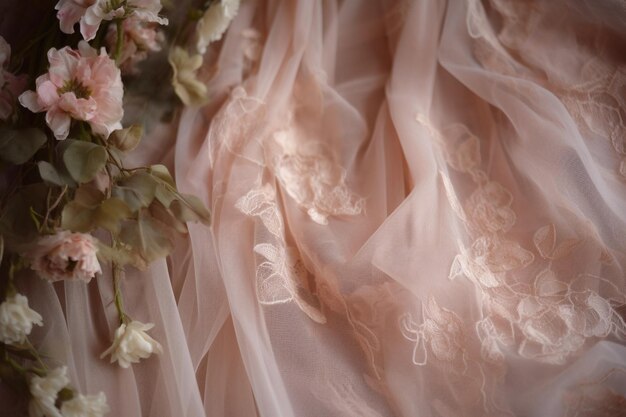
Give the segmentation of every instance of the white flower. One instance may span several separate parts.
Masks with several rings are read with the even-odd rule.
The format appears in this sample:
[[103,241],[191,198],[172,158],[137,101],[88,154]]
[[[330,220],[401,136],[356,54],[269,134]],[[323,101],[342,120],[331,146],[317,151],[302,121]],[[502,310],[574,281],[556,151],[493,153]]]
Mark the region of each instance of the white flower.
[[63,417],[59,410],[55,405],[59,391],[66,387],[69,383],[69,379],[67,375],[67,369],[64,365],[51,371],[44,377],[35,376],[31,379],[29,384],[32,397],[29,406],[29,417]]
[[96,255],[97,249],[95,240],[91,235],[80,233],[72,233],[68,231],[60,231],[55,234],[43,237],[38,240],[34,249],[29,255],[32,260],[31,268],[39,273],[42,277],[51,281],[78,279],[88,283],[95,275],[102,272]]
[[0,341],[6,344],[24,343],[27,335],[29,335],[34,324],[42,326],[42,316],[35,311],[29,308],[27,297],[20,294],[16,294],[7,298],[0,306]]
[[79,394],[75,396],[70,400],[62,402],[61,411],[63,417],[101,417],[110,411],[109,407],[107,403],[105,394],[102,392],[96,395],[89,395],[87,396]]
[[202,57],[198,54],[190,56],[185,50],[179,47],[174,47],[170,52],[168,60],[173,70],[173,74],[172,84],[177,95],[185,105],[198,106],[204,104],[207,99],[207,86],[197,79],[197,70],[202,66]]
[[111,357],[110,363],[117,361],[121,367],[127,368],[133,363],[137,363],[142,359],[148,358],[153,353],[161,353],[162,349],[161,345],[145,332],[155,326],[151,323],[145,324],[138,321],[132,321],[128,324],[123,324],[116,330],[113,344],[101,355],[101,359],[110,353]]
[[228,27],[231,21],[237,13],[240,4],[240,0],[223,0],[218,3],[213,3],[206,11],[203,16],[198,22],[196,29],[197,42],[196,46],[199,53],[204,54],[208,45],[212,42],[219,40]]

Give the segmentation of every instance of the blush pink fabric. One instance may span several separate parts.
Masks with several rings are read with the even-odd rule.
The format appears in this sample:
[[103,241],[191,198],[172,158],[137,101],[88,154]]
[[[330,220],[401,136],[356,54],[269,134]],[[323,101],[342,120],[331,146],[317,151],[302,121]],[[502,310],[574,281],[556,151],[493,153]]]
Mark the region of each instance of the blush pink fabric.
[[222,41],[207,52],[203,74],[213,101],[207,108],[185,110],[174,123],[154,129],[135,156],[135,163],[162,162],[173,167],[181,191],[199,195],[213,212],[212,229],[194,224],[168,260],[154,263],[147,272],[128,271],[124,284],[126,304],[133,319],[156,323],[151,335],[163,345],[163,353],[128,369],[118,369],[99,359],[116,327],[111,285],[106,276],[90,283],[51,284],[33,279],[28,294],[33,308],[43,315],[46,327],[34,331],[44,352],[69,366],[72,382],[85,393],[106,392],[114,416],[429,417],[476,416],[623,416],[626,391],[625,303],[626,231],[626,4],[620,0],[323,0],[246,0]]

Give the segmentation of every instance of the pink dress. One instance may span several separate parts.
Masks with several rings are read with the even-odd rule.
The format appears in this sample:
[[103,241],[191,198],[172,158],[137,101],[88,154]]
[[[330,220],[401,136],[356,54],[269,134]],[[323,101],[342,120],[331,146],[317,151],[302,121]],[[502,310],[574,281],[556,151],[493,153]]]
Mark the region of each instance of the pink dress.
[[194,224],[168,260],[153,264],[147,272],[129,271],[124,284],[127,308],[134,318],[157,324],[152,332],[165,351],[125,371],[98,359],[116,326],[109,281],[51,286],[35,279],[29,296],[43,316],[57,319],[38,334],[42,349],[69,366],[72,382],[84,392],[106,392],[113,416],[414,417],[557,417],[626,416],[626,27],[626,2],[614,0],[245,0],[223,41],[209,49],[204,69],[212,101],[207,108],[185,110],[173,124],[154,130],[136,159],[171,164],[182,192],[198,194],[212,211],[212,228]]

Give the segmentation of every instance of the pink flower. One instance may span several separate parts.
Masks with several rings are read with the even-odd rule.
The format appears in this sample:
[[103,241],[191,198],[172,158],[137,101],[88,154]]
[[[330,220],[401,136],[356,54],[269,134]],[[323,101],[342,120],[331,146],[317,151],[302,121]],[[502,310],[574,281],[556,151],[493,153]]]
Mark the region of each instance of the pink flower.
[[27,82],[27,76],[25,75],[17,76],[7,71],[6,68],[10,60],[11,48],[4,38],[0,36],[0,121],[7,120],[13,112],[18,96],[25,90]]
[[[137,74],[136,64],[147,58],[149,52],[162,50],[160,43],[164,40],[163,33],[157,32],[155,23],[145,22],[134,16],[131,16],[123,21],[122,26],[124,34],[123,45],[119,62],[121,70],[123,74]],[[106,40],[109,50],[114,50],[117,39],[117,29],[116,25],[110,25],[107,33]]]
[[60,50],[53,48],[48,51],[48,59],[50,63],[49,72],[36,79],[36,92],[28,91],[19,96],[20,104],[34,112],[46,111],[46,121],[58,140],[66,139],[70,129],[71,119],[87,121],[95,133],[108,137],[113,130],[121,129],[123,88],[120,71],[102,48],[99,56],[96,50],[90,47],[87,42],[81,40],[76,51],[67,47]]
[[61,31],[68,34],[74,33],[74,25],[80,21],[80,30],[85,38],[85,33],[93,33],[95,35],[99,26],[93,27],[87,25],[83,18],[88,8],[94,4],[96,0],[59,0],[55,7],[60,24]]
[[57,16],[60,21],[61,30],[66,33],[73,33],[73,26],[80,21],[80,31],[85,40],[92,40],[95,36],[100,25],[103,20],[110,20],[122,18],[135,17],[142,21],[158,23],[164,25],[168,24],[167,19],[159,17],[158,14],[162,7],[160,0],[59,0],[55,8],[58,10]]
[[38,272],[41,277],[53,282],[61,280],[81,280],[88,283],[97,273],[102,273],[96,254],[97,250],[95,240],[91,235],[66,231],[60,231],[55,234],[43,237],[39,239],[30,255],[32,260],[31,267],[34,271]]

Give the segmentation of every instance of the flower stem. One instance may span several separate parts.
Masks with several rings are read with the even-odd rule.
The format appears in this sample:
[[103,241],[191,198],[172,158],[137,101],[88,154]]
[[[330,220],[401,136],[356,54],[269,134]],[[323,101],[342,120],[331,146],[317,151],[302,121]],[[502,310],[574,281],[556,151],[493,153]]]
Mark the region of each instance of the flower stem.
[[121,57],[121,53],[123,44],[123,26],[122,28],[123,19],[118,19],[115,21],[116,25],[117,33],[117,37],[115,53],[115,62],[119,67]]
[[129,321],[128,317],[124,311],[123,302],[120,283],[122,276],[123,272],[123,268],[117,263],[113,262],[112,265],[113,278],[114,292],[115,305],[117,310],[120,317],[120,324],[125,324]]

